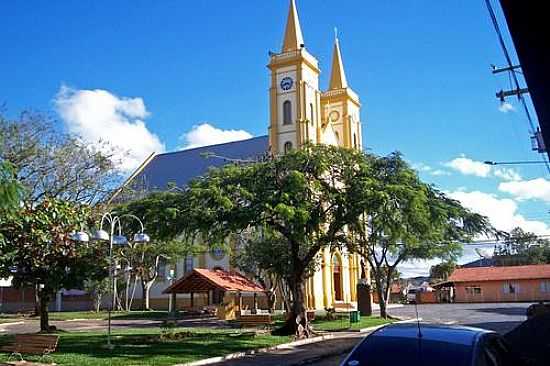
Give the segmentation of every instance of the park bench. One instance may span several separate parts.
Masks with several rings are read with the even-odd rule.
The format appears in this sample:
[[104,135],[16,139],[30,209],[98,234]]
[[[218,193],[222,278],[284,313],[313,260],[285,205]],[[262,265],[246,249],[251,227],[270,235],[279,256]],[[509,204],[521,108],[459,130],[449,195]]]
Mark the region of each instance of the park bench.
[[254,326],[271,325],[273,322],[270,314],[252,314],[250,315],[241,315],[237,320],[237,322],[242,326],[240,327],[250,326]]
[[55,352],[58,344],[59,336],[55,335],[29,334],[17,334],[13,343],[9,345],[1,347],[0,351],[11,353],[10,358],[14,356],[19,356],[23,361],[23,354],[40,355],[43,357],[49,356],[50,353]]

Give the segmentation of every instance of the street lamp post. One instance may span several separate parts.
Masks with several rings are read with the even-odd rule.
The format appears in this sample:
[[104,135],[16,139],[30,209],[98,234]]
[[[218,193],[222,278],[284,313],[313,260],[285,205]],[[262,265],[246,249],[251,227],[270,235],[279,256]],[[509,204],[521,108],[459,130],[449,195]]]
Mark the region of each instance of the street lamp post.
[[[91,238],[98,241],[109,241],[109,274],[111,297],[110,305],[108,311],[108,325],[107,346],[108,350],[114,348],[111,342],[111,321],[113,308],[116,303],[116,294],[113,263],[113,249],[114,245],[121,246],[128,244],[128,239],[122,234],[121,219],[126,217],[134,219],[140,223],[141,231],[135,234],[133,240],[136,243],[142,243],[149,242],[150,240],[149,236],[144,233],[144,226],[141,220],[137,216],[129,214],[118,216],[109,212],[103,215],[101,221],[99,230],[96,230]],[[106,220],[110,225],[110,233],[109,233],[103,229],[103,225]],[[118,235],[115,235],[115,230],[118,225]]]

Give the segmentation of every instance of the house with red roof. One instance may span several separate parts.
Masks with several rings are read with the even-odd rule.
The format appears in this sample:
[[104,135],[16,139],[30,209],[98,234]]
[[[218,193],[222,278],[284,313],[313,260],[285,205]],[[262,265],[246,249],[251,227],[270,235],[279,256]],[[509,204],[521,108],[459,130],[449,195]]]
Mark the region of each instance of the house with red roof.
[[466,268],[456,268],[446,282],[451,282],[454,286],[454,302],[465,303],[494,302],[526,302],[546,300],[550,300],[550,264],[542,265],[506,266]]

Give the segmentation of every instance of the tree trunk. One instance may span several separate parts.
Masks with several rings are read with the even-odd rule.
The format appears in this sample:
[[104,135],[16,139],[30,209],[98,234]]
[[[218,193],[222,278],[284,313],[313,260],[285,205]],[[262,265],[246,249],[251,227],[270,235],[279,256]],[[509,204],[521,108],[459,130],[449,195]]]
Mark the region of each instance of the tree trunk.
[[40,328],[40,332],[50,332],[51,330],[49,323],[49,318],[48,307],[50,299],[49,295],[48,295],[41,290],[38,295],[39,301]]
[[145,310],[152,310],[150,304],[150,291],[154,281],[148,281],[150,282],[146,282],[145,287],[145,297],[144,295],[145,301]]
[[142,278],[141,282],[142,294],[142,300],[141,307],[143,311],[147,310],[147,306],[148,306],[146,299],[146,289],[145,282]]
[[97,292],[95,296],[95,307],[96,313],[99,313],[101,309],[102,298],[103,294],[101,292]]
[[34,311],[33,316],[40,316],[40,305],[39,290],[40,292],[39,286],[40,285],[36,284],[34,286]]
[[271,290],[267,292],[267,302],[268,308],[271,313],[273,313],[275,309],[276,299],[276,294],[275,290],[271,289]]
[[300,275],[288,281],[292,297],[291,307],[285,324],[280,328],[275,330],[272,334],[279,335],[288,335],[295,334],[298,339],[306,338],[311,335],[311,329],[307,317],[305,303],[304,285]]
[[377,293],[379,302],[380,314],[380,316],[385,319],[387,319],[388,315],[387,314],[387,306],[385,292],[383,288],[382,282],[380,278],[380,271],[376,269],[375,274],[376,289]]

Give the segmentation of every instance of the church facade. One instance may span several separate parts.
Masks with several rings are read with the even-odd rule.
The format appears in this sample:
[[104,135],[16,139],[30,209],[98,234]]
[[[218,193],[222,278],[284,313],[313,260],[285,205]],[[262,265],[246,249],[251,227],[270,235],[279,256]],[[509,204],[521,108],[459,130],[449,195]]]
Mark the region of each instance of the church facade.
[[[271,72],[269,141],[272,154],[284,154],[307,143],[318,144],[331,144],[361,150],[362,143],[359,96],[348,86],[338,38],[334,40],[332,65],[329,85],[327,90],[321,91],[319,80],[320,70],[318,61],[306,48],[295,1],[291,0],[287,20],[282,47],[280,53],[270,53],[271,58],[268,67]],[[360,259],[357,255],[335,252],[326,249],[322,251],[321,267],[308,281],[306,285],[307,306],[311,309],[321,309],[356,305],[356,287],[361,275]]]
[[[268,136],[262,136],[246,140],[152,156],[129,178],[128,184],[138,185],[150,190],[165,190],[171,185],[184,186],[192,179],[205,173],[209,167],[224,165],[226,161],[203,158],[206,154],[242,159],[263,155],[267,152],[278,155],[300,148],[306,143],[319,144],[329,144],[362,150],[362,138],[359,97],[348,85],[338,39],[334,40],[329,89],[321,90],[319,80],[320,70],[318,60],[306,49],[295,2],[291,0],[281,50],[278,54],[270,52],[268,68],[271,74],[270,99],[270,116]],[[306,302],[309,309],[321,310],[327,308],[354,307],[356,303],[356,287],[362,275],[362,268],[359,256],[342,252],[325,249],[320,253],[321,263],[319,270],[306,282]],[[173,277],[180,277],[194,268],[219,268],[232,270],[228,256],[217,252],[185,258],[172,269]],[[167,307],[169,296],[161,294],[163,290],[170,285],[169,268],[163,268],[159,279],[151,292],[151,304],[154,308]],[[179,295],[178,306],[188,305],[185,295]],[[369,277],[366,270],[363,276]]]

